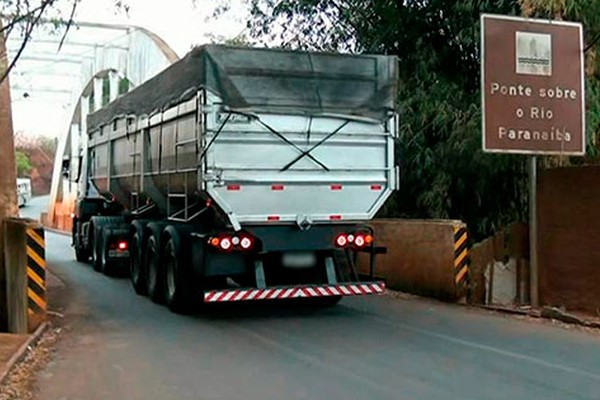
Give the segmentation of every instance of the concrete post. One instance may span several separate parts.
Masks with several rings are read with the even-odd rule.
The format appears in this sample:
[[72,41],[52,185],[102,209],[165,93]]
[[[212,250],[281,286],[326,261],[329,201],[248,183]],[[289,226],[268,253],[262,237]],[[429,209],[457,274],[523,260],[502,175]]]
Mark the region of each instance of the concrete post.
[[[10,89],[8,76],[4,81],[0,82],[0,143],[3,143],[0,147],[0,221],[12,216],[16,216],[18,211],[17,205],[16,182],[16,165],[15,161],[13,132]],[[6,303],[7,296],[6,291],[6,272],[3,254],[4,254],[4,239],[3,230],[0,228],[0,331],[6,331],[8,318]],[[0,76],[3,76],[8,67],[8,61],[7,57],[6,46],[3,35],[0,34]],[[2,21],[0,18],[0,30],[2,27]]]
[[530,234],[530,297],[531,305],[536,308],[540,306],[539,299],[539,287],[538,258],[538,250],[537,246],[538,242],[537,227],[537,160],[536,156],[530,156],[529,175],[529,182],[530,186],[529,191],[529,212],[530,216],[529,220]]

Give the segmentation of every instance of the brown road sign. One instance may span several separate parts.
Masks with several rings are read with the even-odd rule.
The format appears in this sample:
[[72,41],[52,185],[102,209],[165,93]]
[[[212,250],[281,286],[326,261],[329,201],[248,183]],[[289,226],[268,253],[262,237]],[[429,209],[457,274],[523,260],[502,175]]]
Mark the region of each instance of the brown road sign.
[[534,154],[550,154],[583,155],[585,151],[585,113],[583,31],[581,23],[531,19],[492,15],[481,15],[482,35],[482,94],[483,116],[483,149],[488,152]]

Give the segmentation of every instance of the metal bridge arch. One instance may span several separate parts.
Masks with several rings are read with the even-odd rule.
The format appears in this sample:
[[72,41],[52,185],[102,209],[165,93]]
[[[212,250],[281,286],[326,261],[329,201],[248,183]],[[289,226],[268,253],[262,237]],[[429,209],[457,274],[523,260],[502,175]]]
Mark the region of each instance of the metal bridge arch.
[[[71,221],[70,217],[74,209],[78,186],[76,181],[82,167],[81,162],[87,138],[86,129],[86,118],[89,113],[104,106],[131,88],[139,85],[154,76],[174,62],[178,60],[177,54],[158,36],[143,28],[132,26],[78,23],[78,29],[119,31],[120,35],[109,42],[77,43],[76,46],[91,46],[92,51],[88,51],[80,57],[70,55],[62,59],[59,52],[53,62],[77,63],[81,72],[72,78],[76,80],[71,91],[70,111],[71,119],[66,122],[59,139],[53,173],[48,212],[43,221],[51,227],[66,230],[70,229]],[[24,57],[23,62],[32,59],[48,57],[47,53],[41,55],[31,52]],[[67,39],[65,46],[71,45]]]

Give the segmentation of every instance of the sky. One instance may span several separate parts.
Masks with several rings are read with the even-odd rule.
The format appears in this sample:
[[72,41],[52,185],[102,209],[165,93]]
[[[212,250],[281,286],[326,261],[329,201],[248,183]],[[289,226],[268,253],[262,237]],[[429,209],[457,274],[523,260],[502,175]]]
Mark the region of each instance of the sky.
[[[131,25],[146,28],[158,35],[182,58],[193,46],[211,42],[215,40],[233,38],[245,32],[246,20],[248,9],[245,0],[124,0],[129,6],[129,12],[119,11],[115,6],[115,0],[82,0],[78,6],[75,17],[76,21]],[[59,89],[69,87],[67,83],[71,75],[78,72],[81,67],[66,64],[40,63],[36,64],[32,61],[26,61],[25,56],[20,64],[24,71],[34,69],[35,73],[24,72],[17,76],[19,67],[11,76],[14,131],[30,136],[41,135],[55,137],[61,135],[68,127],[71,116],[73,102],[68,94],[32,92],[24,96],[24,92],[16,87],[49,87]],[[232,3],[230,10],[218,18],[212,17],[215,9],[226,2]],[[77,41],[88,40],[95,41],[91,38],[82,38],[83,32],[72,30],[67,40]],[[44,78],[44,71],[59,71],[60,77]],[[56,53],[56,47],[44,47],[43,52],[51,51]],[[74,49],[65,47],[60,54],[66,55]],[[38,53],[41,47],[30,46],[30,56],[35,48]],[[66,8],[62,13],[67,16],[70,10]],[[66,0],[62,4],[69,5]],[[92,35],[86,30],[86,35]],[[16,40],[11,44],[18,44]]]
[[229,38],[235,37],[244,31],[247,8],[243,0],[231,0],[232,6],[229,12],[218,19],[212,18],[213,13],[218,6],[227,2],[220,0],[170,0],[166,1],[154,0],[124,0],[130,7],[128,14],[115,8],[113,0],[83,0],[78,8],[76,19],[83,21],[137,25],[149,29],[161,37],[181,56],[188,52],[193,45],[210,42],[211,35]]

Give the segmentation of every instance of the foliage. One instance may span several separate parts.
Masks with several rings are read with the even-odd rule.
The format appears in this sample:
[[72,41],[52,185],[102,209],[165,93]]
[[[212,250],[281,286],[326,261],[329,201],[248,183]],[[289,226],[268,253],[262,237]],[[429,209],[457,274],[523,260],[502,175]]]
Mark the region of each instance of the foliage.
[[521,7],[514,1],[455,1],[433,0],[429,1],[351,0],[326,1],[314,0],[292,0],[284,1],[256,0],[252,2],[253,17],[249,27],[253,37],[259,40],[276,41],[280,46],[324,50],[366,52],[393,54],[398,56],[401,84],[398,101],[401,118],[401,135],[397,144],[397,158],[401,166],[401,188],[383,210],[383,215],[419,218],[443,218],[462,219],[468,223],[475,237],[483,237],[509,221],[525,219],[527,209],[525,160],[519,157],[486,155],[481,152],[479,77],[479,14],[483,12],[518,14]]
[[[599,147],[600,131],[600,59],[597,54],[600,49],[600,1],[594,0],[520,0],[524,15],[534,17],[578,21],[582,22],[584,26],[585,38],[586,65],[587,79],[586,85],[587,105],[587,134],[588,142],[586,162],[598,162],[600,157]],[[570,162],[581,162],[575,159]]]
[[596,0],[507,0],[491,1],[461,0],[457,1],[435,0],[424,1],[360,0],[250,0],[252,18],[247,26],[256,43],[317,50],[384,53],[396,55],[399,59],[401,85],[398,100],[401,123],[397,158],[401,166],[401,188],[383,211],[383,215],[424,218],[457,218],[467,222],[476,239],[487,236],[508,222],[527,219],[527,177],[524,157],[483,154],[481,150],[479,24],[481,12],[563,19],[581,21],[585,25],[588,61],[588,130],[593,133],[589,154],[591,158],[596,156],[594,144],[600,136],[600,79],[597,54],[600,35],[600,2]]
[[17,177],[26,177],[31,171],[33,167],[32,166],[29,157],[22,151],[17,150],[15,152],[17,171]]

